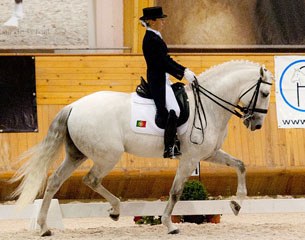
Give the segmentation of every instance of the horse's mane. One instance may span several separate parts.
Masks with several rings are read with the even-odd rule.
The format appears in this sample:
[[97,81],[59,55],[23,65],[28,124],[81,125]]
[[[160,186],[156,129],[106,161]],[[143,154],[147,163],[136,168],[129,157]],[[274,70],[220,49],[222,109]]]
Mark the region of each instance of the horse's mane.
[[226,74],[227,71],[232,69],[233,68],[240,67],[241,64],[244,67],[255,67],[259,68],[260,66],[260,64],[246,60],[232,60],[230,61],[213,66],[209,68],[203,72],[199,75],[198,74],[198,78],[208,80],[212,79],[213,77],[217,75],[219,78],[219,74]]

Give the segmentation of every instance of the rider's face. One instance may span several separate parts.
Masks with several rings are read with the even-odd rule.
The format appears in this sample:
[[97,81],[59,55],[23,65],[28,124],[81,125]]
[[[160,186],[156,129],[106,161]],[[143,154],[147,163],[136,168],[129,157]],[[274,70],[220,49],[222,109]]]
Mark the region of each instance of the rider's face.
[[165,22],[165,18],[159,18],[155,20],[150,20],[150,22],[149,23],[151,28],[160,32],[161,32],[164,26]]

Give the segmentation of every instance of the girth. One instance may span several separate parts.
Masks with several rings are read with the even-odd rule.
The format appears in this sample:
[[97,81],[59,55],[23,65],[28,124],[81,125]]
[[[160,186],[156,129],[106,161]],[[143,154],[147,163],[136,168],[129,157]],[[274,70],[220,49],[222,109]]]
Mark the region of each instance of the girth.
[[[180,108],[180,115],[177,121],[177,126],[181,126],[183,124],[188,120],[189,116],[189,104],[188,97],[185,91],[184,84],[180,82],[177,82],[171,85],[171,86],[173,90],[178,104]],[[137,86],[136,91],[136,93],[141,97],[145,98],[152,99],[152,96],[148,84],[142,76],[141,79],[141,83]],[[156,121],[157,126],[164,129],[165,126],[162,126]],[[164,118],[165,121],[162,122],[167,122]]]

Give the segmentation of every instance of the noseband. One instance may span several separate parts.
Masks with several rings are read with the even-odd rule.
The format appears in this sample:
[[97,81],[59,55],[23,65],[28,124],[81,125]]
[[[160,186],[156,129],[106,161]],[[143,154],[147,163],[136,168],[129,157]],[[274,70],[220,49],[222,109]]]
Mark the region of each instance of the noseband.
[[259,90],[262,83],[265,84],[271,85],[273,84],[262,80],[262,78],[260,77],[256,84],[255,84],[242,94],[240,98],[239,98],[240,100],[250,91],[254,88],[255,88],[255,90],[249,103],[247,107],[242,107],[238,105],[237,104],[237,108],[245,115],[241,115],[240,118],[242,118],[246,119],[251,118],[254,114],[255,112],[265,114],[267,114],[268,110],[269,109],[266,109],[256,108],[257,100],[258,100]]

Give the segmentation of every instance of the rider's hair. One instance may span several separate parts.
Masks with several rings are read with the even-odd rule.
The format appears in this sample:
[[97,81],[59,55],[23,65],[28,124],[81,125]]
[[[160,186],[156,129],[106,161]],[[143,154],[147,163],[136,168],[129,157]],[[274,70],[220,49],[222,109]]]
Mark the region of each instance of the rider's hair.
[[[141,22],[142,26],[148,28],[146,27],[150,27],[149,21],[147,20],[141,20]],[[149,19],[155,21],[157,20],[155,19]]]

